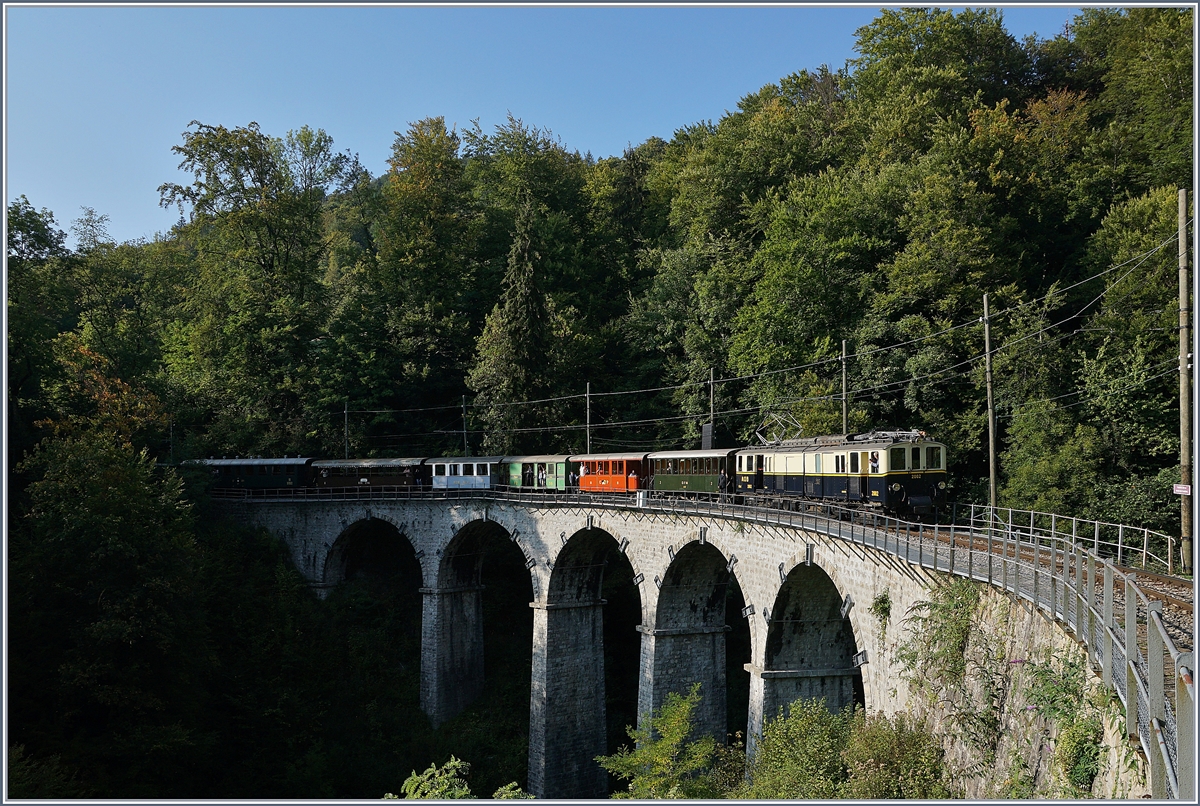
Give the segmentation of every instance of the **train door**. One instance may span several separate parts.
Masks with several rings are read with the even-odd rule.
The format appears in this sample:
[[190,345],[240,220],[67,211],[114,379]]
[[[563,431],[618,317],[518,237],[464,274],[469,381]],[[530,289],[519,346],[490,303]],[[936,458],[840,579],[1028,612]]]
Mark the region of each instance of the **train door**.
[[856,501],[864,500],[868,495],[867,491],[869,484],[867,475],[869,466],[867,452],[851,452],[849,460],[850,465],[849,494],[850,499]]
[[764,473],[765,459],[764,455],[755,455],[755,464],[754,489],[762,489],[764,486]]

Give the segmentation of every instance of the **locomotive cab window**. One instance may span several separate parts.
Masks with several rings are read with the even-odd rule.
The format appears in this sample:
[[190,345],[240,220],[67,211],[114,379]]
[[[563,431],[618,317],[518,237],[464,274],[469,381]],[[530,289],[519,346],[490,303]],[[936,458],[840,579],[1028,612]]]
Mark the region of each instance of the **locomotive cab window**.
[[860,472],[859,454],[855,452],[850,454],[850,472],[856,474]]
[[925,467],[928,469],[942,469],[941,446],[929,446],[926,448]]
[[921,456],[921,451],[920,447],[911,447],[911,459],[910,470],[917,470],[921,468],[920,460]]
[[891,448],[889,452],[889,469],[893,471],[906,470],[906,453],[905,448],[901,447]]

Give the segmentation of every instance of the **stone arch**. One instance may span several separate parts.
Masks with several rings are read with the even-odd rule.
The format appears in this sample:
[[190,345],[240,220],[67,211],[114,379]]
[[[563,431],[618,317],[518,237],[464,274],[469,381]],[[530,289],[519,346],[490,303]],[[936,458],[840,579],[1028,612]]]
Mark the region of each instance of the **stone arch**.
[[[433,584],[423,589],[423,632],[421,684],[421,706],[435,727],[461,712],[481,694],[487,678],[485,663],[488,653],[504,655],[506,668],[513,660],[510,655],[527,653],[532,639],[527,603],[533,599],[532,579],[520,549],[511,542],[509,532],[493,521],[479,518],[463,524],[440,552],[429,575]],[[489,565],[499,566],[502,571],[489,578]]]
[[[607,774],[593,759],[608,752],[609,741],[606,675],[606,638],[612,631],[605,618],[606,569],[621,570],[622,589],[637,594],[637,603],[631,603],[629,634],[645,609],[633,569],[613,534],[591,526],[563,536],[564,542],[549,567],[545,599],[534,603],[534,650],[530,721],[529,788],[532,793],[543,798],[603,798],[608,792]],[[626,684],[636,686],[636,676]],[[636,672],[636,661],[629,671]]]
[[690,541],[675,552],[659,583],[653,624],[642,624],[643,684],[639,693],[639,719],[660,708],[670,692],[685,694],[696,683],[700,683],[701,703],[694,714],[693,725],[699,735],[709,734],[722,743],[727,735],[727,659],[726,655],[727,597],[731,576],[727,559],[719,549],[706,542]]
[[390,573],[412,576],[414,565],[417,587],[423,583],[421,568],[411,541],[391,519],[376,517],[367,512],[364,517],[349,524],[343,529],[327,552],[322,568],[321,585],[327,589],[346,581],[364,577],[377,577]]
[[768,718],[798,698],[823,699],[831,710],[838,710],[852,703],[863,704],[863,690],[860,671],[854,666],[858,647],[849,613],[843,614],[844,596],[826,569],[816,563],[799,562],[788,572],[777,594],[770,613],[764,650],[762,675],[764,682],[763,711]]

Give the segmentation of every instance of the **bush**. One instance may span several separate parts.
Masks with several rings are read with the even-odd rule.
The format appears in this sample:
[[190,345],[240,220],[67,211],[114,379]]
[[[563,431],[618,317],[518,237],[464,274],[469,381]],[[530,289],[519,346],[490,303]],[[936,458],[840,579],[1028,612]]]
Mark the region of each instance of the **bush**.
[[949,793],[943,782],[943,750],[932,734],[905,714],[899,714],[892,718],[882,715],[866,715],[861,710],[856,712],[847,745],[841,755],[847,770],[847,779],[840,789],[841,796],[856,799],[924,799],[949,797]]
[[747,796],[754,799],[826,799],[836,797],[847,776],[841,755],[849,743],[851,729],[855,719],[853,707],[849,706],[839,713],[831,713],[823,700],[796,700],[785,716],[782,707],[778,717],[767,725],[754,757],[751,772],[752,781]]

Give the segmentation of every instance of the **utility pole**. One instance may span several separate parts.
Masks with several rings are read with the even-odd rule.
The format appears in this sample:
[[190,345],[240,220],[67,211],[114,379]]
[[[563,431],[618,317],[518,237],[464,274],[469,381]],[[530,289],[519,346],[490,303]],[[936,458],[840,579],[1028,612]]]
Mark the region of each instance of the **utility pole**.
[[587,382],[586,391],[586,453],[591,453],[590,442],[590,382]]
[[986,292],[983,296],[983,317],[985,344],[985,363],[988,415],[989,445],[989,501],[993,512],[997,505],[996,476],[996,455],[995,414],[993,394],[991,351],[990,330],[990,318],[988,294]]
[[465,401],[465,393],[462,397],[463,436],[464,442],[464,456],[470,456],[468,441],[467,430],[467,417]]
[[842,339],[841,367],[842,377],[842,425],[843,434],[848,434],[848,412],[847,389],[847,353],[846,340]]
[[[1190,318],[1187,235],[1188,202],[1186,189],[1180,189],[1178,195],[1178,256],[1179,278],[1179,337],[1180,381],[1179,385],[1180,417],[1181,484],[1191,487],[1192,475],[1190,381],[1191,347]],[[1193,527],[1192,504],[1194,497],[1190,494],[1183,494],[1181,498],[1181,563],[1184,574],[1192,573],[1192,531]]]
[[715,372],[714,368],[710,367],[710,425],[715,426],[714,388],[714,384]]
[[348,438],[348,397],[345,402],[344,417],[344,458],[349,459]]

